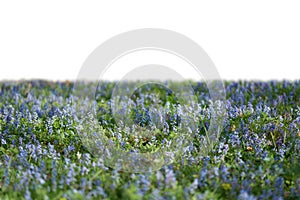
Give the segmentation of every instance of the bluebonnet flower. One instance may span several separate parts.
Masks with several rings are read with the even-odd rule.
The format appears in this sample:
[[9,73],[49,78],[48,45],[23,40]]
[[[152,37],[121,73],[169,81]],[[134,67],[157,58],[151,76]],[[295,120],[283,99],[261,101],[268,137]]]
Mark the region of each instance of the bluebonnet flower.
[[32,200],[31,196],[31,192],[27,189],[26,188],[25,195],[25,200]]
[[105,199],[108,196],[105,191],[101,186],[97,186],[97,187],[86,195],[88,197],[86,198],[99,197],[99,196]]
[[236,131],[235,131],[231,134],[230,134],[229,138],[229,142],[233,147],[238,146],[239,146],[241,142],[239,136],[238,132]]
[[283,196],[284,188],[284,178],[280,177],[277,177],[275,181],[275,185],[276,193],[282,196]]
[[163,180],[164,178],[162,172],[159,170],[157,170],[156,173],[156,183],[158,186],[159,189],[163,184]]
[[221,165],[220,169],[221,173],[222,174],[220,174],[223,180],[223,181],[227,182],[229,173],[228,168],[226,165]]
[[166,171],[165,180],[166,187],[171,187],[171,188],[175,187],[176,183],[176,177],[174,172],[173,169],[168,169],[167,167]]
[[51,165],[52,172],[51,179],[52,187],[55,192],[57,188],[57,171],[56,164],[55,160],[52,160]]
[[5,166],[8,166],[10,162],[11,158],[9,155],[2,155],[2,156],[4,163]]
[[10,182],[10,177],[8,168],[5,168],[4,173],[4,177],[5,179],[4,184],[6,187],[9,186]]
[[81,175],[86,175],[89,171],[89,169],[87,167],[83,166],[82,165],[80,172]]
[[247,191],[241,190],[241,191],[238,197],[239,200],[255,200],[258,199],[254,196],[248,193]]
[[199,187],[202,187],[206,185],[206,180],[208,173],[207,167],[208,166],[204,165],[201,170],[200,173],[199,179],[198,181]]
[[69,185],[74,181],[76,180],[75,178],[76,174],[75,169],[75,164],[72,163],[72,165],[71,163],[68,169],[67,176],[65,178],[65,182],[68,186]]
[[137,182],[139,193],[142,193],[140,194],[145,195],[147,191],[151,190],[150,189],[151,183],[148,177],[149,176],[147,176],[144,174],[140,174],[138,177]]
[[82,191],[84,191],[86,187],[87,183],[87,178],[83,177],[82,179],[81,177],[80,183],[80,187]]
[[198,178],[195,178],[191,185],[188,187],[188,190],[190,194],[194,194],[196,189],[197,189],[199,185],[199,181]]
[[150,197],[151,200],[163,200],[164,199],[161,195],[159,190],[158,189],[154,189],[151,194]]
[[66,175],[62,174],[60,179],[59,182],[59,188],[62,189],[64,188],[65,180],[65,176]]

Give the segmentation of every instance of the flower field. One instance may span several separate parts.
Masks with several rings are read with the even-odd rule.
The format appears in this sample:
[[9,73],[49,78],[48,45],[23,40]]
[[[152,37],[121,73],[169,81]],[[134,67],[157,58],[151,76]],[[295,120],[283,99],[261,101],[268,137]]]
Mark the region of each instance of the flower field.
[[[34,81],[0,82],[0,199],[48,199],[52,200],[85,199],[227,199],[300,199],[300,82],[279,81],[259,82],[225,82],[226,96],[225,106],[226,112],[218,140],[210,151],[203,155],[203,141],[210,126],[211,117],[210,96],[204,83],[189,82],[197,99],[191,108],[181,108],[179,101],[173,93],[158,86],[146,87],[134,91],[130,98],[124,99],[121,107],[116,107],[117,112],[113,116],[112,109],[117,103],[111,99],[114,83],[104,83],[98,84],[86,83],[82,85],[81,91],[95,91],[94,98],[97,104],[95,114],[103,134],[111,145],[123,152],[154,153],[167,148],[181,139],[180,133],[187,134],[191,132],[192,136],[188,144],[177,153],[174,161],[158,170],[135,173],[127,172],[105,161],[96,149],[87,146],[81,133],[89,125],[83,126],[78,116],[90,100],[77,98],[78,93],[73,92],[74,82],[49,82],[37,80]],[[188,110],[196,114],[189,118],[183,118]],[[186,83],[176,83],[177,88]],[[185,130],[185,124],[193,127]]]

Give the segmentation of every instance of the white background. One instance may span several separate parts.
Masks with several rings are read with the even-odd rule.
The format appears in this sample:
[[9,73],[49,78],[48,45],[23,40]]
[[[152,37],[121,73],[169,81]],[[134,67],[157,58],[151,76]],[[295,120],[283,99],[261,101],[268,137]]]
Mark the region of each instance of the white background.
[[160,28],[169,29],[183,34],[195,41],[206,51],[213,61],[223,79],[261,79],[265,80],[274,79],[300,79],[300,4],[296,1],[264,1],[260,0],[254,1],[213,1],[189,1],[159,0],[144,1],[140,0],[114,1],[55,1],[0,1],[0,80],[15,79],[26,79],[37,78],[57,80],[76,79],[81,66],[89,54],[100,44],[111,37],[120,33],[134,29],[143,28]]

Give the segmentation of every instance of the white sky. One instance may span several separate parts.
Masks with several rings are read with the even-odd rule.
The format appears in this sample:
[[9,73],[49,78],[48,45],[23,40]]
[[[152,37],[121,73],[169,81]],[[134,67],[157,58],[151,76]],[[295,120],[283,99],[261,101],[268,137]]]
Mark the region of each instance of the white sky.
[[[103,2],[97,1],[27,1],[1,1],[0,6],[0,79],[26,79],[37,78],[57,80],[76,79],[82,64],[90,53],[104,41],[120,33],[140,28],[160,28],[172,30],[183,34],[195,41],[206,51],[215,64],[220,74],[223,79],[300,79],[300,1],[269,1],[265,0],[245,1],[217,1],[213,0],[207,1],[190,1],[158,0],[144,1],[139,0],[117,1],[111,0]],[[117,73],[111,72],[110,78],[117,78]],[[155,60],[158,65],[159,60]]]

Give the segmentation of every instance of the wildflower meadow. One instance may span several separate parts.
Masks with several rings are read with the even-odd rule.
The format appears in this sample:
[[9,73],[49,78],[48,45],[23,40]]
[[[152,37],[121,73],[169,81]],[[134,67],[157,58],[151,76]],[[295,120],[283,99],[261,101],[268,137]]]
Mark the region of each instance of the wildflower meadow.
[[[300,81],[224,81],[226,96],[224,103],[226,114],[222,119],[220,132],[217,140],[208,151],[202,147],[213,119],[210,95],[204,82],[171,83],[178,87],[189,84],[196,97],[190,106],[183,107],[178,97],[169,90],[158,85],[144,86],[135,90],[130,97],[111,98],[115,82],[81,83],[76,91],[94,91],[93,99],[96,103],[94,113],[102,133],[101,137],[106,138],[107,143],[97,143],[97,137],[83,134],[91,126],[88,121],[83,125],[80,116],[92,100],[88,98],[79,98],[79,93],[73,93],[75,82],[53,82],[38,80],[30,81],[0,81],[0,199],[47,199],[51,200],[84,199],[150,199],[154,200],[167,199],[242,199],[246,200],[257,199],[300,199]],[[130,155],[137,153],[145,153],[154,154],[165,149],[174,151],[174,157],[160,168],[155,170],[154,161],[146,164],[154,169],[134,173],[124,169],[129,169],[139,165],[135,162],[130,162]],[[108,145],[129,156],[124,158],[120,156],[110,162],[109,159],[117,155],[102,155],[102,149]],[[118,165],[117,159],[127,159],[128,167],[123,169]],[[176,148],[180,141],[189,138],[182,148]],[[124,91],[130,84],[122,85]],[[189,116],[189,112],[195,113]]]

